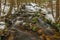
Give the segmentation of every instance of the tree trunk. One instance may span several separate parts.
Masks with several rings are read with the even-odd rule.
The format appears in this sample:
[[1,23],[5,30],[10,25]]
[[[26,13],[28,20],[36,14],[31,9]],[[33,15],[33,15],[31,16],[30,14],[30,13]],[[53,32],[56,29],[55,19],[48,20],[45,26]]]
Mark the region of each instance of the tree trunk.
[[10,4],[10,8],[6,16],[4,17],[8,18],[9,17],[11,13],[15,3],[14,4],[14,0],[12,1],[13,0],[9,0]]
[[57,20],[59,17],[59,0],[56,0],[56,20],[55,18],[56,22],[59,22]]
[[6,13],[4,12],[6,4],[6,0],[4,1],[5,3],[4,4],[3,13]]
[[1,0],[0,1],[0,19],[1,17]]

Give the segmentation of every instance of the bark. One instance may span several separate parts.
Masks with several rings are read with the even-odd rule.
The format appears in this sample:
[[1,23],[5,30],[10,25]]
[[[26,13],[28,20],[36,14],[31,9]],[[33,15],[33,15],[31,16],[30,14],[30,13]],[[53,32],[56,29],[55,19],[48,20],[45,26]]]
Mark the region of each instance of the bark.
[[5,1],[3,10],[3,14],[5,9],[6,4],[6,0]]
[[1,17],[1,0],[0,1],[0,19]]
[[13,0],[9,0],[10,4],[10,8],[6,16],[4,17],[9,18],[9,16],[10,16],[15,3],[14,4],[14,0],[12,1]]
[[59,18],[59,0],[56,0],[56,19],[55,19],[57,23],[57,19]]

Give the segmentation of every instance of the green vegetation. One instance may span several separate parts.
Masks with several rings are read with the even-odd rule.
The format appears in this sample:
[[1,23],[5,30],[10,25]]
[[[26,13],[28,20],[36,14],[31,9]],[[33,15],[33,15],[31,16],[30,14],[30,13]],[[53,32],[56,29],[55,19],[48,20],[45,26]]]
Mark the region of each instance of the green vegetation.
[[37,18],[35,17],[33,18],[32,19],[32,23],[36,23],[37,22]]
[[35,31],[39,30],[38,29],[38,27],[37,26],[33,26],[32,30]]

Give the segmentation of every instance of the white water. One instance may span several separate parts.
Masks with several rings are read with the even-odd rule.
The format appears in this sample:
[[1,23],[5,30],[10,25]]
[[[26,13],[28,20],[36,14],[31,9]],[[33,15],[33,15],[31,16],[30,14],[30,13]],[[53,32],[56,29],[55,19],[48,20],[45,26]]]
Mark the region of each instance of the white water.
[[5,29],[5,22],[0,22],[0,28],[1,30]]

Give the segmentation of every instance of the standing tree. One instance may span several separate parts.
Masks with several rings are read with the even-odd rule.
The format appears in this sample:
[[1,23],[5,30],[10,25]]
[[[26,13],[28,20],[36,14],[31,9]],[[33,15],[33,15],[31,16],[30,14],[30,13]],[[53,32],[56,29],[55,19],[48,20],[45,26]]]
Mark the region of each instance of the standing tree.
[[0,1],[0,22],[1,20],[1,0]]
[[56,22],[58,22],[58,20],[57,20],[59,17],[59,0],[56,0]]
[[53,17],[54,17],[53,10],[53,4],[52,0],[48,1],[50,2],[51,12]]
[[3,13],[6,13],[4,12],[6,4],[6,0],[4,0],[4,4]]
[[14,0],[12,1],[13,0],[8,0],[10,4],[10,8],[6,16],[4,17],[9,17],[11,13],[14,6],[15,2]]
[[1,15],[1,0],[0,1],[0,17]]

